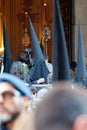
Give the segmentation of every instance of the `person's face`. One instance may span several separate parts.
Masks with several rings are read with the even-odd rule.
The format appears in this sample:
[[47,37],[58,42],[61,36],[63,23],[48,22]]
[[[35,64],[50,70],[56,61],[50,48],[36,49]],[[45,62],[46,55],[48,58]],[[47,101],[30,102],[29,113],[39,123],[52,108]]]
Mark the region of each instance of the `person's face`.
[[20,109],[22,106],[22,98],[17,94],[21,93],[17,91],[10,83],[4,82],[0,82],[0,121],[3,122],[7,122],[11,120],[12,118],[13,120],[13,117],[19,113],[20,113],[21,109]]

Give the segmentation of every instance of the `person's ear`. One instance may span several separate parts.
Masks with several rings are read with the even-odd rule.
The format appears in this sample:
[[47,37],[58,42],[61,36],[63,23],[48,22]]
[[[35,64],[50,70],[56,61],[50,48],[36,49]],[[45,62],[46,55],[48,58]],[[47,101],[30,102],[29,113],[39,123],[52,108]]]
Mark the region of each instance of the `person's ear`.
[[79,115],[81,116],[77,117],[74,123],[73,128],[72,130],[87,130],[87,115]]

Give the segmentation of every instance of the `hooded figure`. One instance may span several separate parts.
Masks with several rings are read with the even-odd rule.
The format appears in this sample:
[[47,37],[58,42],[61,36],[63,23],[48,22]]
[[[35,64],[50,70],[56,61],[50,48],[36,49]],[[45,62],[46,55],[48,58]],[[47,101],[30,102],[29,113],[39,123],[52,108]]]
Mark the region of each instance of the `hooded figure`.
[[75,78],[74,80],[79,83],[85,85],[87,85],[87,79],[86,68],[85,64],[84,55],[83,43],[81,31],[80,26],[80,22],[78,22],[78,44],[77,57],[77,67],[76,71]]
[[70,78],[70,69],[68,57],[66,45],[66,43],[64,31],[63,24],[61,16],[59,4],[59,0],[54,0],[53,3],[54,1],[53,5],[54,3],[53,14],[53,79],[54,81],[63,80],[70,80],[71,76]]
[[31,22],[30,18],[29,18],[30,32],[32,41],[32,45],[34,53],[34,64],[35,64],[33,68],[30,70],[28,74],[31,80],[31,82],[37,80],[41,78],[44,78],[45,80],[44,84],[45,83],[47,83],[47,77],[49,73],[49,72],[46,66],[44,59],[44,57],[39,44],[38,41],[35,31]]

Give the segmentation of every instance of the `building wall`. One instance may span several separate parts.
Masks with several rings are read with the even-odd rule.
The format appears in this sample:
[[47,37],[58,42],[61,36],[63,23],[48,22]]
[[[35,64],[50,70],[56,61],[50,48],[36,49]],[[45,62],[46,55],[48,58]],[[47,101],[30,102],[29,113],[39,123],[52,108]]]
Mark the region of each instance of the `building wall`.
[[[42,39],[43,45],[45,50],[45,43],[43,39],[42,38],[42,30],[44,23],[45,25],[44,12],[44,5],[43,5],[45,1],[47,4],[47,16],[49,16],[51,17],[47,17],[47,19],[49,23],[50,29],[51,27],[52,20],[49,19],[52,19],[52,9],[49,7],[52,7],[52,0],[44,0],[46,1],[37,0],[37,3],[36,0],[29,1],[23,0],[0,0],[0,13],[1,11],[3,15],[4,23],[5,23],[7,32],[10,45],[12,55],[13,59],[14,60],[15,60],[20,52],[24,50],[24,48],[22,44],[22,38],[24,31],[24,21],[25,23],[24,17],[23,2],[25,2],[26,9],[31,8],[33,9],[31,10],[29,10],[29,15],[33,24],[34,27],[39,41]],[[52,57],[52,47],[51,49],[52,45],[52,41],[50,45],[49,43],[49,55],[51,59]],[[32,6],[31,4],[32,2]],[[50,12],[50,15],[49,14]]]
[[[13,60],[15,60],[20,52],[23,51],[24,48],[22,44],[22,38],[24,31],[24,27],[23,29],[24,23],[24,17],[22,17],[24,12],[23,7],[23,3],[24,1],[29,2],[31,1],[21,0],[0,0],[0,12],[2,12],[4,20],[4,22],[6,26],[8,37],[11,49],[11,53],[12,53]],[[87,15],[86,11],[87,7],[86,0],[72,0],[72,13],[73,11],[72,18],[72,41],[69,40],[69,43],[68,43],[67,43],[69,51],[69,55],[71,55],[73,60],[76,59],[77,51],[77,29],[78,19],[80,20],[81,28],[82,32],[83,40],[85,55],[86,57],[87,55],[87,43],[86,45],[87,39],[87,17],[86,19]],[[45,1],[47,4],[47,10],[46,12],[48,25],[51,31],[51,38],[48,42],[48,54],[51,60],[52,60],[52,1],[54,0],[37,0],[37,3],[36,0],[32,0],[33,5],[27,4],[27,7],[31,7],[32,9],[33,10],[28,12],[30,13],[29,16],[31,13],[31,19],[37,35],[39,42],[42,38],[42,42],[45,52],[46,50],[46,44],[43,39],[42,36],[42,30],[45,23],[45,12],[44,7],[43,5]],[[61,4],[63,0],[60,0],[60,2]],[[67,1],[71,1],[69,0],[66,1],[66,5],[67,5]],[[66,17],[67,19],[66,13],[65,16],[62,18]],[[63,7],[64,2],[62,5],[61,7]],[[64,25],[65,27],[66,30],[66,25]],[[71,41],[72,43],[72,44],[70,43]],[[65,6],[64,9],[65,11]],[[36,13],[37,15],[34,14]],[[65,21],[67,24],[66,20]],[[63,12],[62,14],[64,14]],[[68,42],[68,40],[66,41]],[[73,50],[70,50],[71,49]]]
[[2,8],[1,10],[3,15],[4,23],[5,24],[8,37],[10,46],[13,59],[16,59],[16,57],[18,54],[22,49],[21,42],[22,30],[22,26],[20,22],[18,20],[17,15],[19,12],[20,10],[21,12],[21,5],[20,1],[14,0],[1,0],[1,6],[2,4],[1,8]]
[[77,57],[77,49],[78,35],[77,28],[78,30],[78,21],[80,21],[81,28],[83,41],[83,45],[85,54],[86,57],[87,55],[87,0],[73,0],[73,10],[72,21],[73,19],[72,24],[73,38],[73,59],[75,59],[76,61]]

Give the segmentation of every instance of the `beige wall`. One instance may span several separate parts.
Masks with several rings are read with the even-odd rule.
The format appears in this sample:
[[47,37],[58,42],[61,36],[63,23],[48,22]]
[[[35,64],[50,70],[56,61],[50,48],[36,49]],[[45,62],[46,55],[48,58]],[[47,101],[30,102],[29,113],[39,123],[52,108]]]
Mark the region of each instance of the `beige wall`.
[[72,25],[73,37],[73,59],[77,59],[77,49],[78,35],[78,31],[77,33],[78,29],[77,31],[78,27],[78,19],[80,22],[81,28],[83,41],[83,45],[85,54],[86,57],[87,55],[87,0],[73,0],[73,13],[72,18],[73,22],[72,20],[73,27]]

